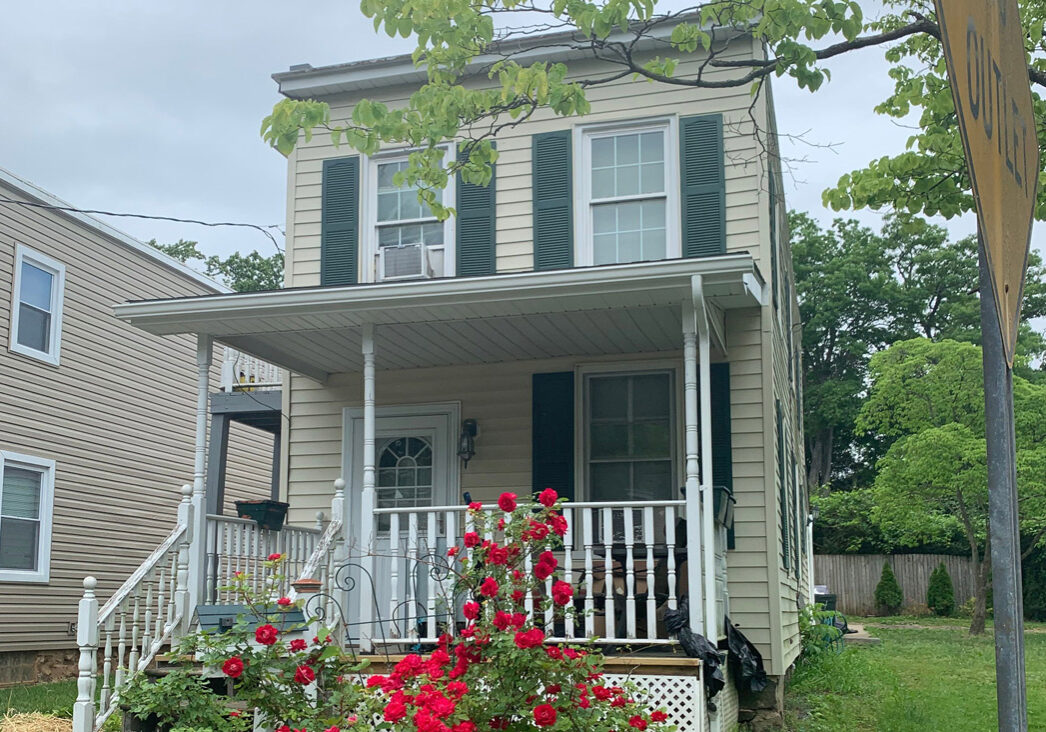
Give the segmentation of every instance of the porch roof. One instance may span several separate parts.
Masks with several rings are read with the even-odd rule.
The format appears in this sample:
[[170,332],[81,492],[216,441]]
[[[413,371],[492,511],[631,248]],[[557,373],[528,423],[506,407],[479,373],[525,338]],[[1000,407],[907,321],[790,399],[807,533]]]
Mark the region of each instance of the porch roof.
[[116,316],[148,332],[160,335],[192,333],[205,335],[294,372],[323,381],[332,373],[362,370],[361,334],[363,323],[374,324],[377,368],[392,369],[472,363],[489,363],[564,356],[676,350],[681,349],[682,303],[691,298],[692,276],[701,274],[705,296],[711,307],[713,330],[722,334],[722,312],[728,309],[766,304],[765,284],[750,254],[744,253],[701,258],[463,278],[285,289],[271,291],[130,302],[115,306]]

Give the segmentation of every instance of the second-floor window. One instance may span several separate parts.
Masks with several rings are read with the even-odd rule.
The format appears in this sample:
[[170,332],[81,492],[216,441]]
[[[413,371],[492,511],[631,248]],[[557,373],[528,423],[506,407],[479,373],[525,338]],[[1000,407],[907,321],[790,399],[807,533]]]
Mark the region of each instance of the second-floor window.
[[[452,239],[451,218],[441,223],[427,205],[418,201],[418,188],[414,186],[396,186],[395,175],[406,169],[408,164],[406,156],[394,157],[382,157],[371,159],[368,207],[371,211],[365,251],[372,267],[370,271],[373,281],[431,278],[452,275]],[[444,202],[453,200],[451,192],[443,190]]]
[[656,260],[680,256],[678,225],[678,173],[674,124],[672,120],[610,126],[602,125],[582,129],[579,171],[582,196],[578,213],[579,244],[578,264],[595,265]]
[[10,350],[56,365],[60,362],[59,358],[65,267],[55,260],[18,244],[16,248],[12,305]]

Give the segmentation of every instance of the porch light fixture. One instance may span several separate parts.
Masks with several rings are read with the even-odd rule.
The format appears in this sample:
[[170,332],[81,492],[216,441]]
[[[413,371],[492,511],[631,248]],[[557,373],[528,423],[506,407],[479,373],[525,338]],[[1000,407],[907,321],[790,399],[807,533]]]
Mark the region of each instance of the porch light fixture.
[[462,430],[459,439],[459,444],[457,454],[461,458],[466,469],[469,462],[475,455],[475,439],[478,433],[478,425],[475,419],[463,419],[462,426]]

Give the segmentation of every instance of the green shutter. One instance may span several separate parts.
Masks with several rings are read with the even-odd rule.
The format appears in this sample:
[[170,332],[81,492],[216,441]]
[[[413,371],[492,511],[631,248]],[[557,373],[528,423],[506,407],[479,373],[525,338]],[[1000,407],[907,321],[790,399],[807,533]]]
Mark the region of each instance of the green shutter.
[[[711,363],[710,368],[710,404],[711,416],[713,485],[724,486],[733,492],[731,419],[730,400],[730,363]],[[728,549],[734,549],[734,531],[732,525],[728,530]]]
[[688,257],[699,257],[726,253],[725,208],[725,182],[722,119],[721,115],[704,115],[680,119],[681,184],[683,256]]
[[781,549],[783,565],[786,570],[790,567],[789,527],[789,504],[787,496],[787,488],[785,472],[785,451],[783,415],[780,400],[775,398],[777,437],[777,460],[779,492],[781,539]]
[[569,499],[574,499],[574,372],[534,373],[532,379],[532,486],[535,493],[549,487],[555,489],[560,495]]
[[359,234],[360,162],[359,156],[325,160],[323,164],[322,185],[321,242],[321,285],[343,285],[356,283],[358,279]]
[[464,182],[459,172],[456,184],[456,276],[474,276],[494,274],[496,270],[495,249],[496,227],[496,165],[491,163],[492,174],[489,184],[485,186]]
[[571,130],[561,130],[534,135],[532,139],[532,179],[533,213],[534,270],[546,270],[573,267],[572,155]]

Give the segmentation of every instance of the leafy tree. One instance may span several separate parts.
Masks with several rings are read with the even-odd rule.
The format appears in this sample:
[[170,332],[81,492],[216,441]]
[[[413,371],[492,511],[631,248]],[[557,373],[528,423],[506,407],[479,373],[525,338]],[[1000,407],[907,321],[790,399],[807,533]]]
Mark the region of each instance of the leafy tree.
[[[718,0],[662,9],[655,0],[552,0],[542,3],[527,0],[418,0],[408,3],[362,0],[361,11],[390,36],[415,37],[414,62],[427,73],[427,81],[396,109],[367,99],[356,103],[349,120],[333,120],[327,104],[313,100],[281,100],[262,124],[263,139],[285,154],[318,129],[330,131],[333,141],[370,154],[384,144],[407,144],[416,149],[398,181],[420,186],[420,196],[442,217],[450,212],[438,203],[433,189],[445,187],[449,173],[459,168],[467,182],[486,183],[496,153],[489,143],[501,130],[524,122],[541,109],[563,117],[589,112],[588,91],[630,76],[673,88],[748,88],[755,97],[770,77],[786,77],[802,88],[816,91],[829,76],[828,59],[866,47],[884,45],[896,89],[877,111],[901,118],[913,108],[926,110],[908,150],[848,176],[824,197],[833,207],[884,206],[950,216],[972,209],[938,38],[939,33],[932,7],[922,0],[887,0],[885,13],[869,23],[858,0]],[[1046,64],[1042,29],[1046,8],[1042,0],[1023,0],[1030,82],[1046,89]],[[574,75],[568,65],[526,56],[526,45],[514,41],[544,30],[563,32],[545,45],[574,52],[579,66],[596,58],[602,62],[598,73]],[[461,155],[446,161],[439,145],[452,140],[464,142]],[[465,84],[467,75],[485,75],[490,83]],[[752,58],[750,34],[766,53]],[[773,141],[763,138],[767,149],[774,149]],[[494,60],[477,63],[483,53]],[[656,52],[642,49],[657,43]]]
[[195,261],[203,262],[205,274],[221,281],[236,292],[249,292],[278,289],[283,285],[284,255],[281,251],[267,258],[254,250],[246,255],[235,253],[224,259],[216,255],[207,256],[200,251],[197,242],[185,240],[164,244],[151,240],[149,244],[184,263]]
[[[965,538],[971,562],[975,597],[970,633],[984,632],[987,597],[990,586],[990,535],[980,347],[950,340],[935,343],[922,338],[899,342],[872,357],[870,365],[871,390],[858,418],[857,429],[878,434],[894,441],[878,464],[871,520],[878,525],[888,545],[946,540],[959,532]],[[1029,551],[1046,535],[1046,426],[1046,388],[1015,375],[1014,388],[1017,423],[1019,518]]]
[[[874,353],[897,341],[918,337],[980,342],[979,302],[976,243],[972,237],[951,241],[946,230],[915,216],[888,215],[879,234],[853,220],[838,220],[825,229],[806,214],[791,212],[790,223],[796,286],[803,326],[804,406],[808,485],[813,492],[828,484],[834,489],[868,486],[874,478],[874,461],[884,453],[894,437],[854,430],[856,417],[866,397],[869,360]],[[1023,313],[1027,319],[1046,315],[1046,271],[1038,254],[1031,252]],[[1025,322],[1019,336],[1017,373],[1029,379],[1041,379],[1044,374],[1031,366],[1046,352],[1043,336]]]
[[875,589],[874,595],[877,608],[881,614],[890,615],[897,614],[903,604],[903,592],[888,562],[884,562],[880,580]]
[[951,616],[955,609],[954,587],[950,576],[944,563],[941,563],[931,574],[928,585],[927,594],[927,605],[937,616]]

